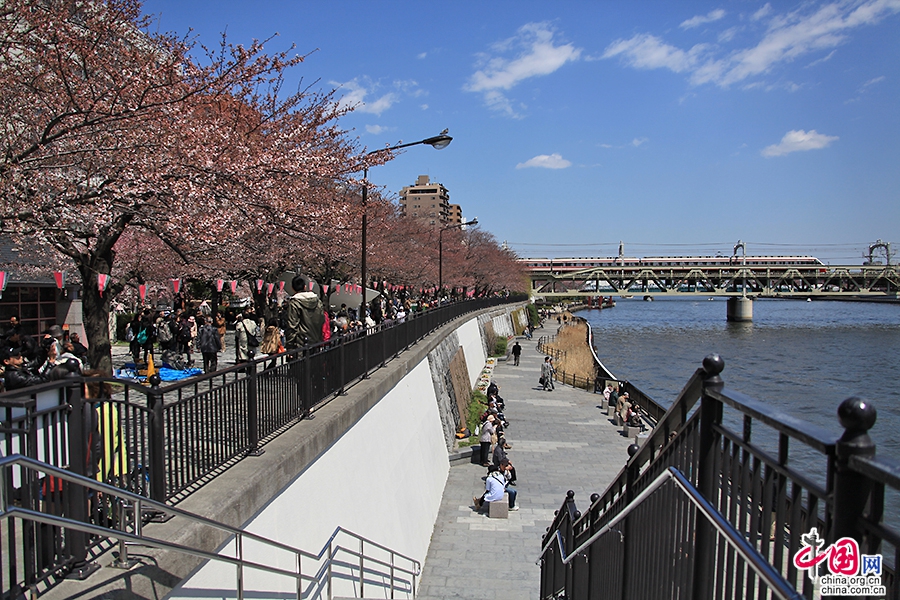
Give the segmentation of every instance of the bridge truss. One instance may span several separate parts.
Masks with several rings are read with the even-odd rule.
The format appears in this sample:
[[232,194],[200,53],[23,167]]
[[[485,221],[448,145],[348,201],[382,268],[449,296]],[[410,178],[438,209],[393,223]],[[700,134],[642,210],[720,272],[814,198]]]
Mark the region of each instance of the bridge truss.
[[897,297],[900,286],[900,268],[896,265],[833,266],[825,265],[803,266],[754,266],[737,264],[732,266],[717,266],[649,267],[644,265],[589,268],[575,271],[561,271],[546,269],[531,269],[532,295],[548,298],[593,295],[620,295],[668,296],[677,295],[779,297]]

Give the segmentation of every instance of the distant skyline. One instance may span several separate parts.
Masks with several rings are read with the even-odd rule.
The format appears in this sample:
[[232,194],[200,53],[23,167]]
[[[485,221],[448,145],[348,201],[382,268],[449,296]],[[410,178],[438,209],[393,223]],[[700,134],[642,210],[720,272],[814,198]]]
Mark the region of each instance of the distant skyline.
[[145,12],[159,16],[159,30],[194,34],[201,43],[214,48],[224,31],[232,44],[273,37],[266,46],[271,53],[296,45],[296,53],[307,56],[288,84],[320,91],[338,90],[339,98],[357,109],[338,123],[369,150],[431,136],[448,127],[455,141],[443,151],[418,146],[369,171],[369,180],[392,197],[422,174],[445,185],[464,213],[524,257],[614,256],[622,240],[628,256],[730,253],[740,238],[750,254],[814,254],[829,262],[858,264],[867,246],[878,239],[900,245],[900,0],[776,3],[737,0],[722,2],[366,2],[154,0],[144,3]]

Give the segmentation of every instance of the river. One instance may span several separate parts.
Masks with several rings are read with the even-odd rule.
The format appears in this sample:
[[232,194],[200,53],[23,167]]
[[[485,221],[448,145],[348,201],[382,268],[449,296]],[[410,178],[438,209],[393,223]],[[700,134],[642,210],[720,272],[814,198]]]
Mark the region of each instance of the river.
[[[618,379],[627,379],[663,406],[669,406],[706,355],[718,352],[726,362],[722,376],[727,386],[829,430],[836,440],[842,433],[836,414],[837,407],[846,397],[859,396],[871,402],[877,408],[877,420],[870,432],[880,454],[900,458],[900,304],[829,301],[812,302],[766,299],[754,301],[752,323],[727,323],[725,299],[689,298],[657,299],[650,303],[637,298],[617,300],[615,308],[578,312],[591,323],[600,360]],[[820,464],[801,451],[793,464],[822,482],[824,476]],[[899,495],[889,492],[887,514],[900,515]]]

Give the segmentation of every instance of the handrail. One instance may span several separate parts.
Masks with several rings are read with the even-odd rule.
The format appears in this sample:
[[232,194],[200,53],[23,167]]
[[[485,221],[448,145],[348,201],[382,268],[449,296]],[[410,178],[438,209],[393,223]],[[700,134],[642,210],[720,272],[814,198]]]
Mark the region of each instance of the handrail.
[[[318,577],[303,574],[299,569],[301,557],[320,561],[328,551],[328,563],[332,562],[337,553],[343,551],[372,563],[381,565],[414,577],[421,575],[421,562],[353,532],[337,527],[320,551],[316,554],[186,511],[180,508],[152,500],[140,495],[19,454],[0,457],[0,518],[16,517],[105,537],[109,537],[163,550],[174,550],[203,559],[224,562],[242,568],[250,568],[293,578],[298,581],[318,581]],[[135,515],[140,515],[143,507],[173,514],[235,535],[237,558],[203,550],[147,536],[140,531],[136,534],[117,529],[111,529],[71,519],[12,505],[7,495],[7,470],[16,465],[48,475],[125,500],[129,500],[135,505]],[[298,572],[293,572],[252,561],[242,557],[241,544],[245,538],[279,550],[293,553],[297,558]],[[388,563],[341,545],[332,549],[332,544],[341,533],[391,554],[392,562]],[[413,564],[413,570],[393,564],[393,556]],[[240,574],[238,576],[238,599],[243,597]],[[301,597],[298,584],[298,599]]]
[[562,563],[566,565],[598,539],[608,532],[612,531],[624,535],[613,528],[661,486],[671,480],[688,498],[710,523],[747,562],[750,566],[779,598],[787,600],[798,600],[802,597],[736,529],[715,508],[676,467],[670,467],[664,471],[644,490],[625,507],[610,521],[566,556],[559,529],[554,536],[544,544],[535,564],[540,564],[543,556],[555,538],[560,549]]

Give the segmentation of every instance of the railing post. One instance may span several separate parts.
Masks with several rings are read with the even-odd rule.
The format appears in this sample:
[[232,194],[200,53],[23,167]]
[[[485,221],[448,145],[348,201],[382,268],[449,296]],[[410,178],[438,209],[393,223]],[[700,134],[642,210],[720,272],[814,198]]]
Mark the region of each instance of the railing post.
[[876,423],[877,411],[871,403],[856,397],[852,397],[843,401],[838,408],[838,417],[844,432],[835,447],[836,456],[834,476],[834,508],[833,533],[830,537],[830,541],[836,541],[844,537],[854,538],[863,548],[863,533],[857,526],[858,520],[865,512],[873,486],[872,481],[867,477],[850,469],[849,461],[852,456],[875,456],[876,446],[867,432]]
[[259,380],[256,362],[252,360],[247,363],[248,379],[247,410],[248,445],[247,456],[259,456],[265,452],[259,448],[259,429],[258,388]]
[[[628,581],[630,569],[631,549],[632,544],[630,539],[631,535],[630,518],[626,517],[622,523],[622,532],[623,556],[621,578],[621,597],[623,600],[628,597]],[[629,506],[636,496],[634,485],[639,476],[640,466],[636,462],[633,464],[626,463],[626,473],[625,506]],[[630,460],[640,449],[640,445],[633,443],[626,448]]]
[[[566,514],[565,520],[566,524],[564,535],[566,552],[570,553],[575,549],[574,522],[578,513],[574,499],[575,492],[572,490],[568,490],[564,507]],[[574,586],[573,567],[574,561],[564,564],[565,598],[575,598],[573,586]]]
[[[724,368],[724,360],[717,354],[712,354],[703,359],[704,376],[700,409],[699,448],[697,469],[698,489],[708,501],[718,507],[717,496],[718,479],[717,470],[717,455],[718,445],[714,427],[722,421],[722,404],[710,396],[709,392],[718,392],[725,386],[720,374]],[[715,566],[715,544],[716,532],[710,524],[698,518],[696,541],[696,557],[694,567],[693,596],[694,600],[705,600],[712,597],[713,573]]]
[[[68,422],[69,471],[82,476],[87,476],[87,448],[89,433],[90,419],[86,424],[84,412],[93,410],[89,402],[85,404],[82,394],[82,385],[80,380],[70,382],[65,388],[71,410]],[[72,570],[67,574],[67,578],[83,580],[100,567],[97,563],[87,563],[87,533],[66,528],[66,544],[72,560]],[[73,520],[84,523],[89,523],[88,490],[79,484],[67,484],[69,517]]]
[[150,469],[149,477],[150,483],[150,499],[160,502],[165,502],[166,498],[165,481],[165,432],[163,416],[163,395],[160,390],[161,379],[158,374],[150,376],[151,391],[148,397],[148,401],[150,412],[150,434],[148,442],[149,449]]

